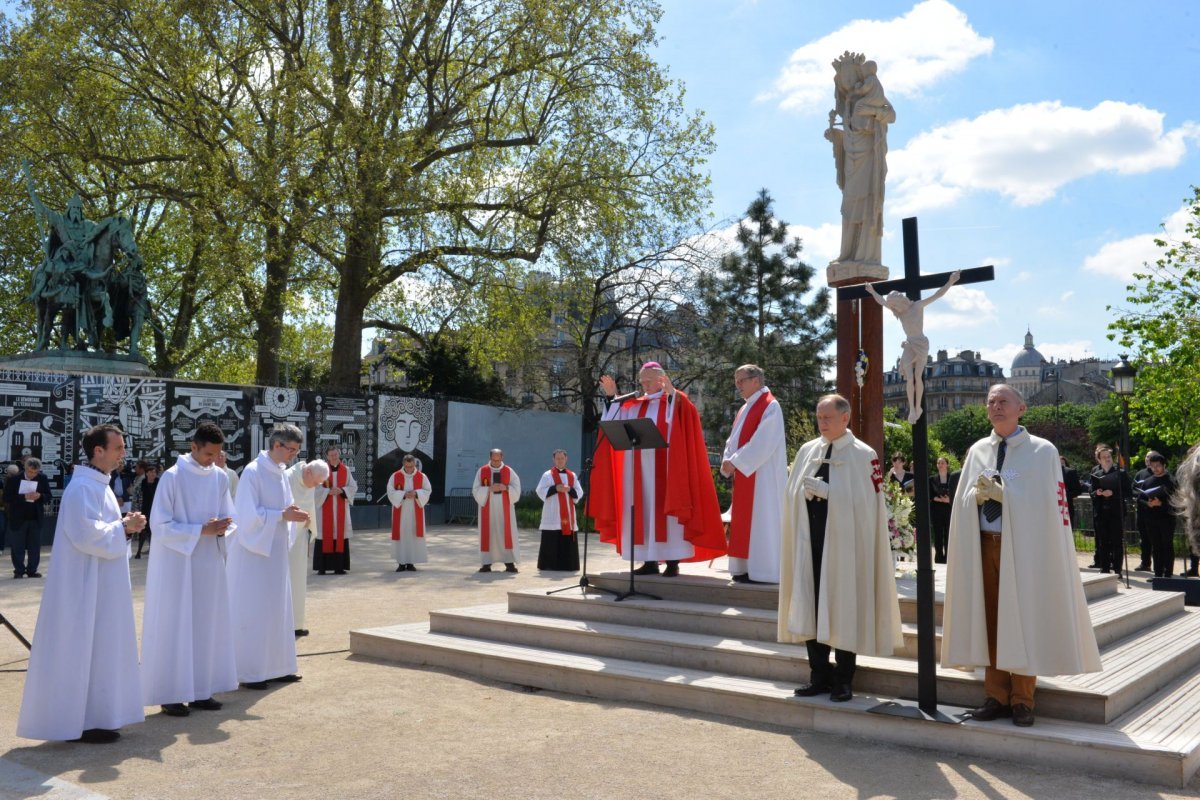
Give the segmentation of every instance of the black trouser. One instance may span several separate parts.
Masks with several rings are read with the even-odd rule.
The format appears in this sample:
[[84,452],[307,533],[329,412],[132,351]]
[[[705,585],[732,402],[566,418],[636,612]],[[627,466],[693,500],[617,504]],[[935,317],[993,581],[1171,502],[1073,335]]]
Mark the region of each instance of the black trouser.
[[[820,686],[839,684],[851,685],[856,665],[856,656],[854,652],[839,649],[835,650],[826,644],[811,639],[806,642],[810,672],[810,683]],[[814,613],[819,613],[820,579],[828,506],[826,501],[809,501],[807,505],[809,516],[813,571]],[[835,655],[836,669],[831,667],[830,660],[831,650]]]
[[1139,535],[1141,551],[1141,555],[1140,564],[1150,564],[1155,546],[1155,538],[1152,532],[1153,522],[1146,513],[1139,508],[1137,515],[1137,524]]
[[1120,571],[1122,567],[1121,561],[1124,550],[1122,544],[1122,522],[1119,514],[1100,513],[1095,515],[1094,523],[1096,536],[1096,563],[1099,568]]
[[1163,519],[1147,518],[1145,524],[1147,535],[1150,541],[1153,569],[1155,577],[1170,577],[1174,569],[1174,539],[1175,521],[1173,517],[1168,516]]
[[9,519],[7,537],[11,552],[11,559],[15,574],[22,575],[31,575],[38,571],[40,560],[40,543],[41,521],[37,519],[26,521],[13,521]]
[[936,563],[946,563],[950,524],[950,514],[939,512],[930,513],[931,531],[931,537]]

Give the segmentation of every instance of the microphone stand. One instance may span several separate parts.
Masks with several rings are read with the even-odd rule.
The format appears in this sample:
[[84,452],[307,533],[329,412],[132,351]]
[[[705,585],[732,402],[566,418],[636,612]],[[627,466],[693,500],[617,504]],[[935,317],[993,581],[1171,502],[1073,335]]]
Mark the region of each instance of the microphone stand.
[[15,638],[28,649],[31,650],[31,644],[9,620],[0,611],[0,623],[10,631]]
[[[590,517],[585,511],[581,533],[583,537],[583,559],[580,579],[577,586],[585,596],[590,588],[594,591],[618,595],[618,592],[602,587],[592,587],[587,576],[587,561],[588,539],[590,532]],[[592,458],[587,458],[584,463],[584,469],[580,483],[590,491],[590,475],[593,465]],[[576,586],[569,586],[554,590],[548,591],[545,594],[550,595],[576,588]]]

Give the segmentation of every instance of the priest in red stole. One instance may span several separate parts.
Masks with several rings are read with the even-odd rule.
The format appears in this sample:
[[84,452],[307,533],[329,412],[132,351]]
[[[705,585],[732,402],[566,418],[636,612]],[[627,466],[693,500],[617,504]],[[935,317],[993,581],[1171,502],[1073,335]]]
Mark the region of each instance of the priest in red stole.
[[666,561],[665,576],[677,576],[679,561],[707,561],[726,553],[724,530],[698,411],[684,393],[676,390],[660,364],[648,361],[638,373],[643,395],[617,402],[615,381],[609,376],[601,376],[600,384],[608,399],[604,420],[646,418],[653,420],[669,446],[665,449],[615,453],[602,433],[599,438],[592,474],[589,512],[595,520],[602,541],[614,543],[625,558],[632,533],[635,559],[645,561],[635,574],[658,574],[660,561]]
[[761,367],[748,363],[738,368],[734,375],[735,385],[744,402],[736,417],[724,450],[721,471],[722,475],[733,478],[733,494],[729,540],[729,571],[735,582],[779,583],[780,534],[787,481],[787,467],[784,417],[780,405],[765,384],[765,374]]
[[416,458],[410,453],[403,457],[402,467],[390,477],[387,487],[387,496],[393,507],[391,518],[391,541],[393,557],[398,563],[397,572],[417,571],[415,564],[428,562],[425,532],[425,507],[431,497],[432,487],[428,477],[417,468]]
[[313,568],[323,575],[330,569],[336,574],[344,574],[350,567],[350,543],[352,528],[350,509],[358,489],[356,481],[345,462],[341,460],[340,448],[331,445],[326,451],[326,460],[330,469],[330,475],[315,491],[315,498],[320,536],[314,544]]
[[481,572],[491,572],[493,562],[505,563],[505,572],[518,573],[516,562],[519,558],[519,542],[516,505],[521,495],[520,479],[515,470],[504,463],[502,450],[495,448],[490,451],[489,463],[484,465],[477,471],[473,481],[472,494],[480,508],[478,519],[480,539]]

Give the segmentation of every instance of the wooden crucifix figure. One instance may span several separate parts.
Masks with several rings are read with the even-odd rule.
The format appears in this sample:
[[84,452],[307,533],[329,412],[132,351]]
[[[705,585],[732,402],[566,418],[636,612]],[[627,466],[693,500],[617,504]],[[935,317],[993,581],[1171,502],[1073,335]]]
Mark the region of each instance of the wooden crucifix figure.
[[[959,722],[937,712],[934,601],[934,574],[930,536],[927,417],[922,411],[923,397],[918,393],[909,415],[917,414],[912,430],[913,441],[912,468],[914,472],[917,545],[918,659],[918,705],[916,709],[897,703],[887,703],[870,710],[885,713],[948,722]],[[994,280],[994,268],[989,266],[929,275],[920,275],[917,220],[913,217],[902,220],[905,278],[876,284],[870,289],[862,285],[837,289],[838,301],[863,299],[871,295],[884,295],[892,291],[903,292],[919,310],[926,305],[921,296],[922,289],[940,289],[928,302],[944,294],[949,285],[981,282]],[[914,368],[915,375],[923,377],[924,362]],[[883,407],[870,410],[882,417]]]

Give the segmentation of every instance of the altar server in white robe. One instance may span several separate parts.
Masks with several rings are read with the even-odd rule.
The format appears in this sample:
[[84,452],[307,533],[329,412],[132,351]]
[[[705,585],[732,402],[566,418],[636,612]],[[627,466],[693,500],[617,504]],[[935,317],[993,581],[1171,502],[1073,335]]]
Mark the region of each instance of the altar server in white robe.
[[[782,562],[777,637],[784,642],[806,642],[811,680],[794,691],[797,696],[806,697],[829,692],[831,701],[850,701],[857,654],[889,657],[903,644],[897,591],[888,530],[888,515],[882,491],[883,473],[876,452],[849,432],[850,404],[841,395],[825,395],[816,405],[816,420],[821,436],[802,445],[790,470],[782,535]],[[830,649],[836,652],[836,669],[829,664]]]
[[387,486],[387,496],[393,507],[392,517],[391,540],[393,557],[398,563],[397,572],[416,571],[415,563],[426,563],[428,559],[425,532],[425,507],[431,496],[432,488],[428,477],[417,468],[416,458],[410,454],[404,456],[401,469],[392,474]]
[[1053,443],[1032,435],[1018,423],[1026,408],[1019,391],[1000,383],[988,391],[987,410],[994,432],[971,446],[964,460],[957,494],[953,503],[945,596],[941,659],[943,667],[984,667],[985,703],[969,713],[978,722],[1011,717],[1014,725],[1033,726],[1036,675],[1065,675],[1101,671],[1101,660],[1079,573],[1059,455]]
[[265,690],[270,682],[298,682],[289,572],[289,549],[295,538],[293,523],[306,523],[309,515],[295,504],[284,466],[297,455],[303,440],[302,432],[292,424],[277,424],[269,437],[269,450],[261,452],[243,471],[234,505],[234,521],[238,530],[231,540],[228,557],[228,580],[238,678],[245,688]]
[[478,525],[480,540],[481,572],[491,572],[493,562],[505,563],[505,572],[518,573],[516,562],[519,558],[519,536],[515,507],[521,495],[520,478],[514,469],[504,463],[502,449],[497,448],[490,450],[489,461],[476,472],[471,493],[479,506]]
[[145,705],[160,705],[168,716],[188,716],[190,709],[217,710],[223,707],[213,694],[235,690],[238,684],[230,631],[231,621],[224,555],[225,537],[233,532],[233,508],[225,472],[214,464],[224,442],[223,434],[215,424],[205,421],[196,426],[188,454],[182,456],[160,477],[150,520],[158,548],[147,569],[142,644],[143,693]]
[[350,543],[353,533],[353,528],[350,510],[358,490],[356,479],[346,463],[341,458],[340,448],[336,446],[327,447],[325,454],[330,473],[326,480],[315,490],[319,538],[313,549],[313,569],[323,576],[329,569],[340,576],[350,569]]
[[51,566],[41,600],[16,731],[23,738],[106,743],[118,740],[120,727],[144,720],[141,680],[130,581],[128,538],[146,526],[145,518],[138,512],[123,514],[109,486],[110,472],[123,464],[125,452],[124,436],[117,426],[106,424],[90,428],[81,442],[90,464],[77,466],[61,500],[51,555]]
[[238,473],[228,466],[226,450],[222,449],[216,462],[217,466],[223,470],[226,475],[228,480],[229,492],[232,499],[236,498],[236,492],[239,479]]
[[745,402],[737,415],[723,454],[721,474],[734,479],[729,541],[728,568],[735,582],[779,583],[780,538],[787,473],[785,425],[781,407],[765,384],[765,375],[761,367],[749,363],[735,370],[735,386]]
[[578,526],[576,504],[583,498],[584,490],[578,476],[567,468],[568,455],[565,450],[557,449],[552,452],[552,468],[542,475],[534,492],[544,503],[539,525],[541,540],[537,562],[538,570],[575,572],[580,569],[577,536]]
[[309,514],[308,522],[297,524],[295,538],[289,549],[289,570],[293,615],[294,635],[298,637],[310,635],[306,625],[306,602],[307,580],[309,571],[308,554],[317,534],[315,489],[329,477],[330,470],[326,461],[318,459],[310,462],[298,462],[287,470],[294,504]]

